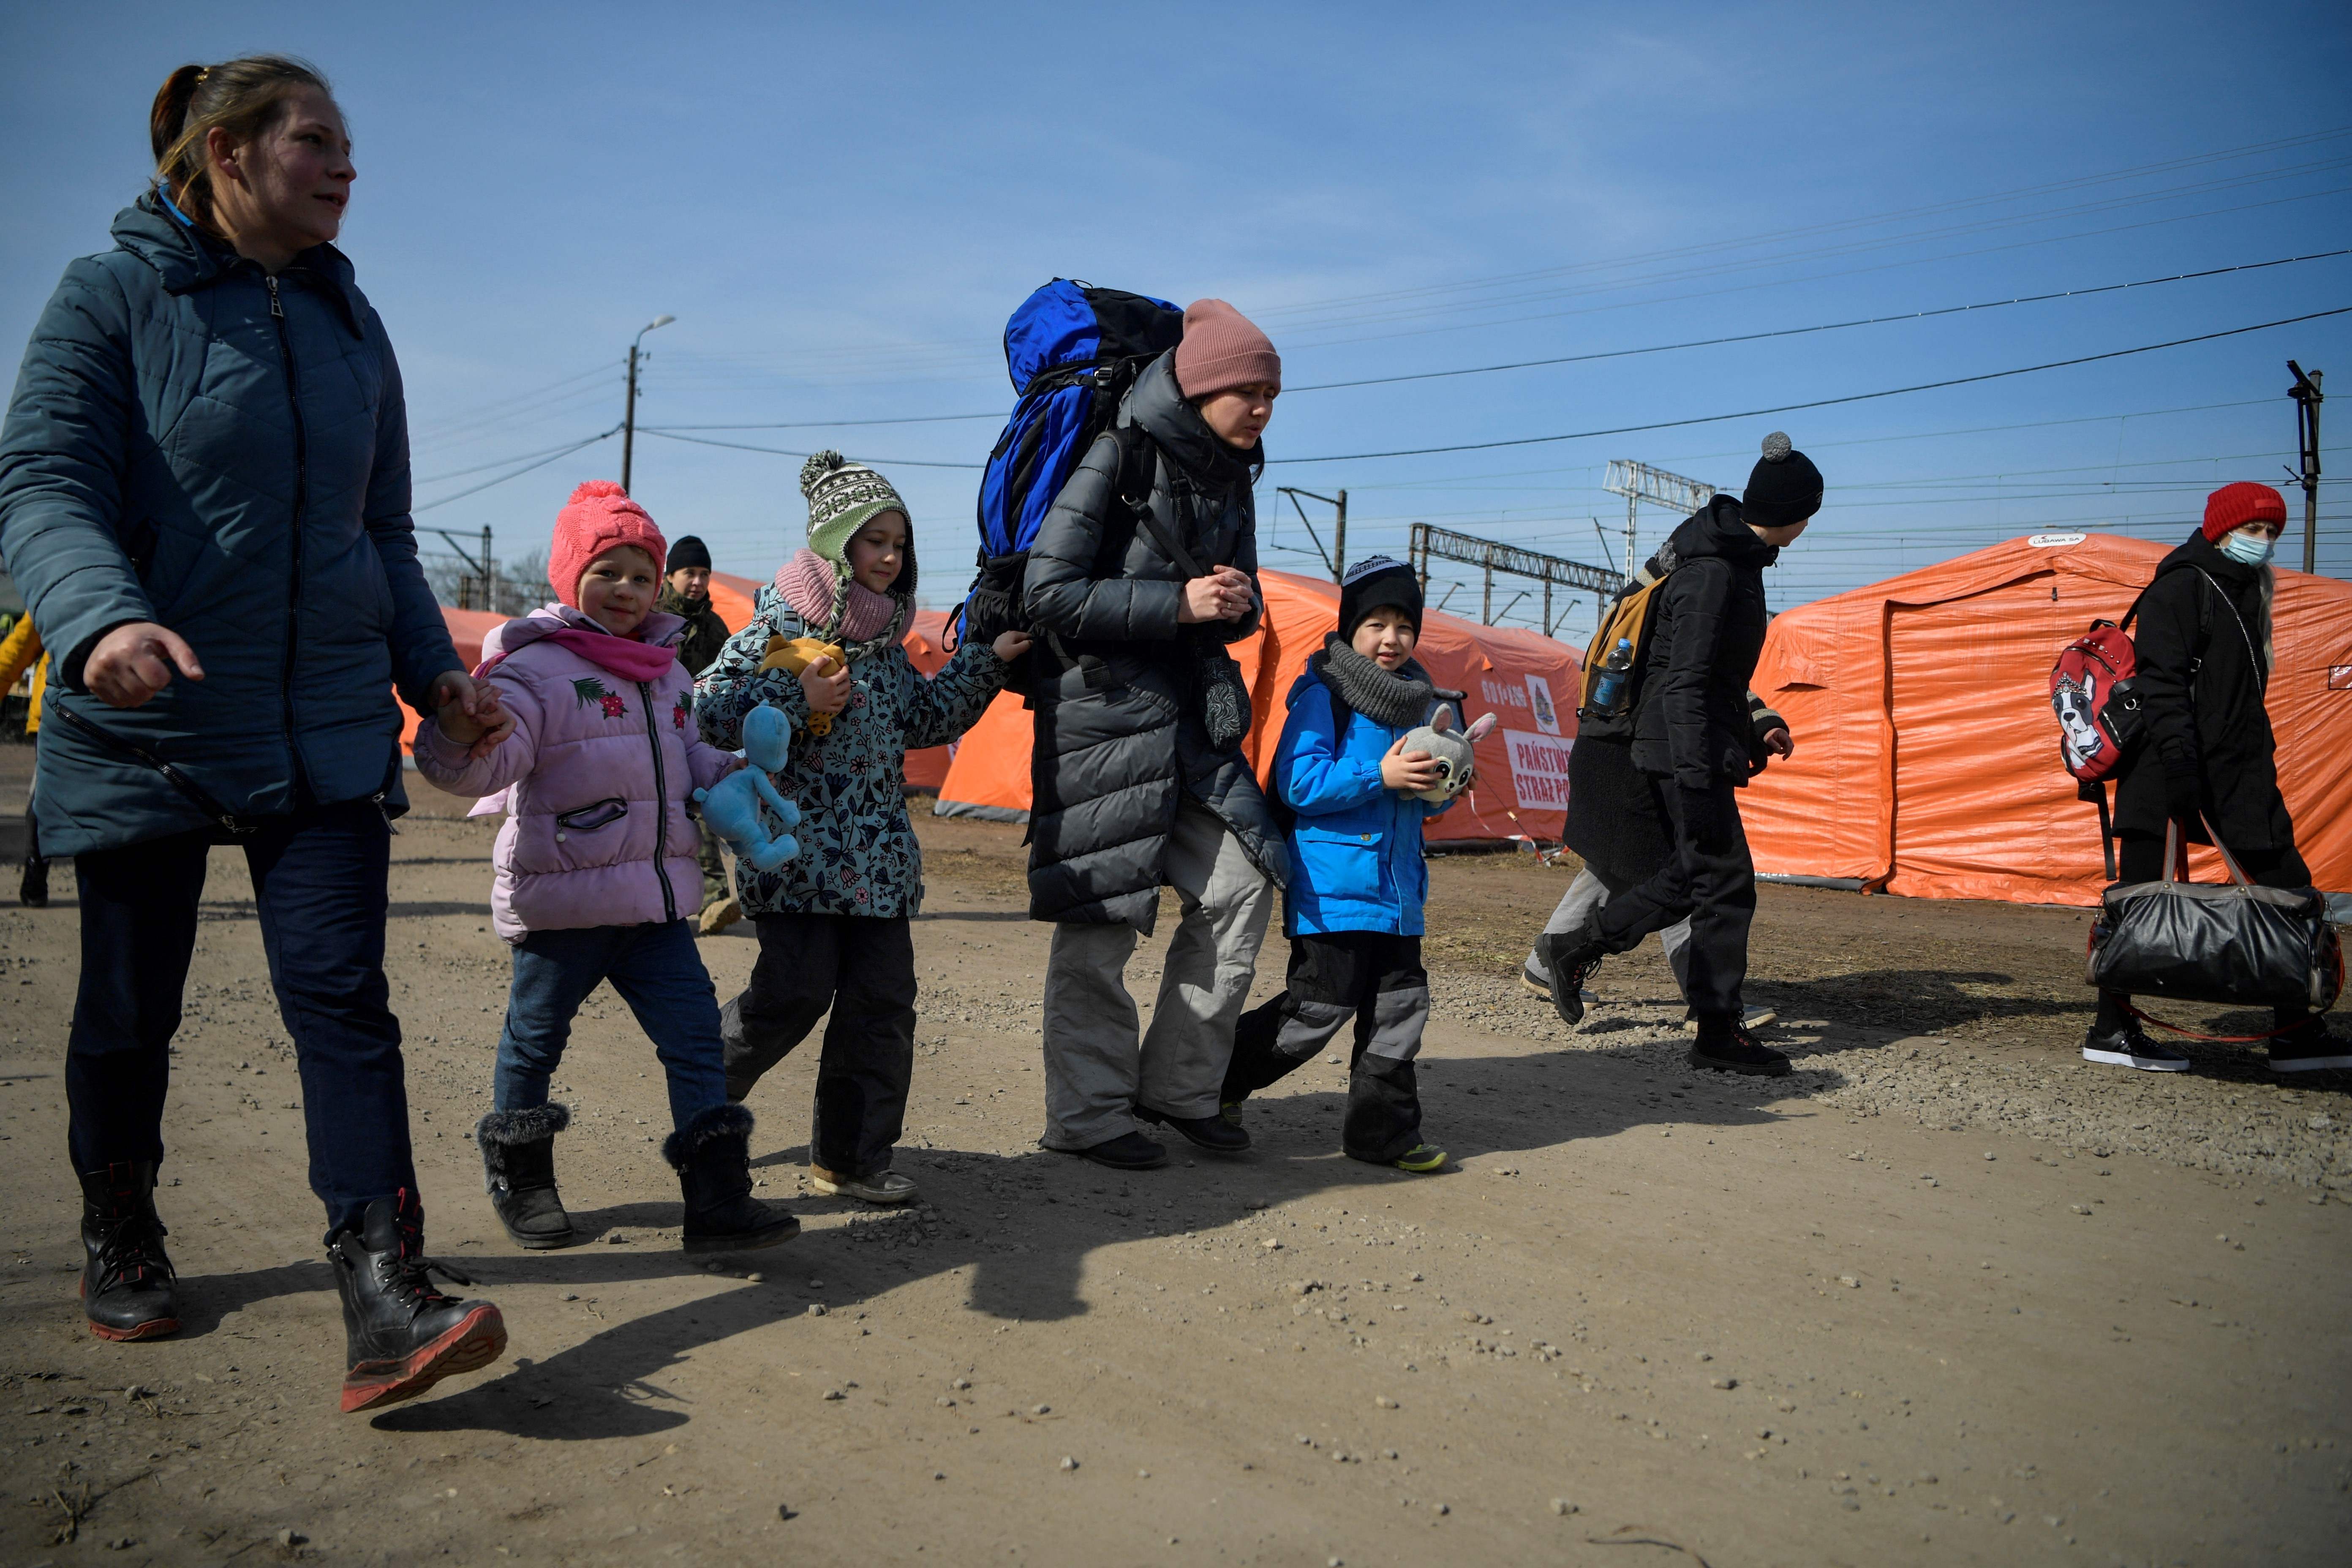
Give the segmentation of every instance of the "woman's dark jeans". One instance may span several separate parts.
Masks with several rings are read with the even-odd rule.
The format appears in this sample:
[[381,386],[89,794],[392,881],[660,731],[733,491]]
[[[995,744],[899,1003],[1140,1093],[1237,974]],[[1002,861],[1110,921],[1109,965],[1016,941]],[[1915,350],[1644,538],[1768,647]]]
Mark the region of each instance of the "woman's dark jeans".
[[[304,808],[269,821],[244,843],[271,980],[297,1053],[313,1190],[326,1205],[331,1232],[355,1226],[370,1201],[415,1190],[398,1022],[391,1011],[383,967],[390,826],[372,801]],[[179,1026],[207,867],[208,830],[77,856],[82,965],[68,1052],[68,1149],[77,1173],[102,1170],[111,1163],[163,1160],[162,1121],[170,1077],[170,1043]],[[206,1047],[225,1055],[248,1050],[222,1040]]]

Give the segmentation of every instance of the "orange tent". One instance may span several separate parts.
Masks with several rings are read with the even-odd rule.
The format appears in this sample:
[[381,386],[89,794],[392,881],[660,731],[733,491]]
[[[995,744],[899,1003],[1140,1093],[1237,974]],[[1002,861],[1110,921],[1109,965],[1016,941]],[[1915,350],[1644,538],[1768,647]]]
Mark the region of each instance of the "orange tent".
[[[1574,732],[1573,695],[1580,650],[1530,630],[1492,627],[1433,611],[1428,615],[1416,653],[1439,685],[1466,690],[1468,717],[1496,711],[1499,725],[1476,749],[1479,781],[1448,814],[1429,825],[1429,840],[1559,839],[1564,825],[1568,754]],[[1271,766],[1290,688],[1337,622],[1339,588],[1332,583],[1270,570],[1259,573],[1267,611],[1261,632],[1231,649],[1251,688],[1254,724],[1244,748],[1262,778]],[[1024,818],[1030,804],[1031,716],[1016,696],[1001,695],[956,750],[937,808],[940,814]]]
[[[2054,532],[2017,540],[1782,613],[1772,620],[1754,688],[1789,719],[1798,751],[1772,766],[1744,793],[1743,816],[1759,873],[1823,879],[1904,895],[2095,905],[2105,882],[2094,806],[2081,801],[2059,760],[2059,730],[2047,696],[2049,670],[2063,647],[2097,617],[2119,621],[2171,546],[2108,535]],[[2322,889],[2352,887],[2352,584],[2281,569],[2274,605],[2275,669],[2267,693],[2283,788],[2300,847]],[[2202,850],[2191,862],[2200,880],[2225,878],[2217,857]]]

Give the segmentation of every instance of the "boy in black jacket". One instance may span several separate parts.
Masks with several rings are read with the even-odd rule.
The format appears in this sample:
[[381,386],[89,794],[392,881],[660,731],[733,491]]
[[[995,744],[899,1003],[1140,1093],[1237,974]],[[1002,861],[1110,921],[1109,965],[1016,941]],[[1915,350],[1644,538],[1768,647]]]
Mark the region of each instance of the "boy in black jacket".
[[1802,531],[1822,503],[1824,484],[1817,468],[1779,431],[1768,436],[1741,500],[1720,495],[1677,528],[1668,545],[1675,558],[1644,657],[1647,672],[1635,721],[1632,759],[1671,831],[1675,852],[1646,879],[1614,896],[1579,931],[1546,936],[1539,943],[1557,996],[1573,998],[1605,954],[1632,950],[1646,934],[1690,920],[1685,984],[1698,1026],[1693,1065],[1754,1075],[1779,1076],[1790,1070],[1788,1058],[1759,1044],[1744,1025],[1741,992],[1755,900],[1754,873],[1734,793],[1749,776],[1752,735],[1748,687],[1762,647],[1768,617],[1761,574]]

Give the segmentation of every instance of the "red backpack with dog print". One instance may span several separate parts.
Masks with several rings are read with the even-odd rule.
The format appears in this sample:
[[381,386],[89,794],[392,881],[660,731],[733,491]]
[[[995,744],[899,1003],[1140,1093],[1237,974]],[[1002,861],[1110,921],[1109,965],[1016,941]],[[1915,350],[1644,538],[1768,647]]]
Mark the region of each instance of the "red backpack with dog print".
[[2096,785],[2114,776],[2145,729],[2136,683],[2137,650],[2126,628],[2136,614],[2137,605],[2121,624],[2099,618],[2062,651],[2050,675],[2050,699],[2060,725],[2062,763],[2077,781]]

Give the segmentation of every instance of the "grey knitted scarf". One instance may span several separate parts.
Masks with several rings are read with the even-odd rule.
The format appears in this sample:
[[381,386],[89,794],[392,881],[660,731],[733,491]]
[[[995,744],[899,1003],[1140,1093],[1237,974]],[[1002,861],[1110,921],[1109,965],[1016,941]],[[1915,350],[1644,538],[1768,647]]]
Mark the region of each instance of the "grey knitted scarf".
[[1421,724],[1434,700],[1462,701],[1465,693],[1435,687],[1424,668],[1410,658],[1396,671],[1388,670],[1376,660],[1358,652],[1335,633],[1309,665],[1318,676],[1331,685],[1349,709],[1390,728]]

